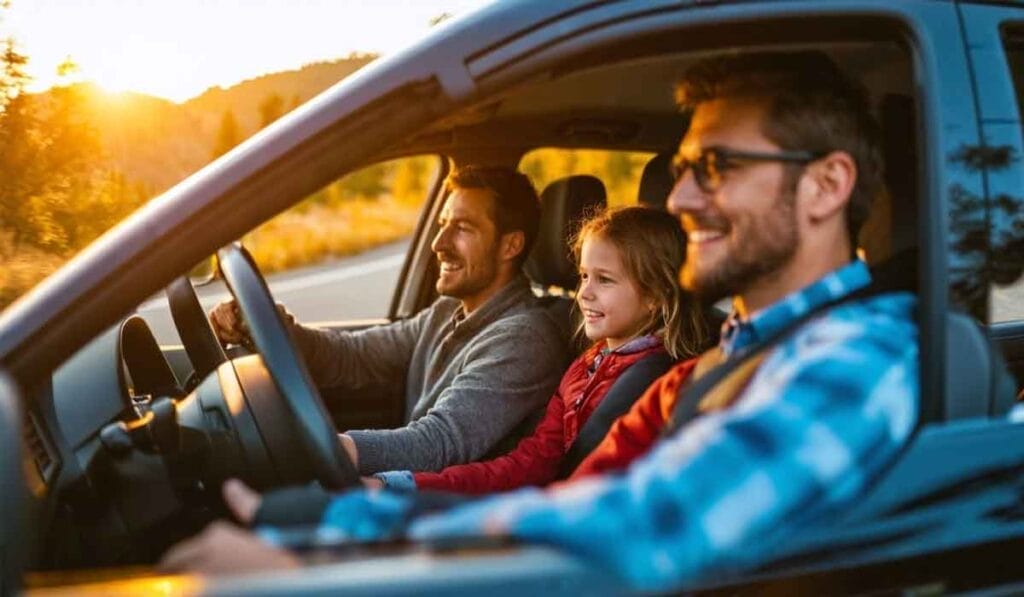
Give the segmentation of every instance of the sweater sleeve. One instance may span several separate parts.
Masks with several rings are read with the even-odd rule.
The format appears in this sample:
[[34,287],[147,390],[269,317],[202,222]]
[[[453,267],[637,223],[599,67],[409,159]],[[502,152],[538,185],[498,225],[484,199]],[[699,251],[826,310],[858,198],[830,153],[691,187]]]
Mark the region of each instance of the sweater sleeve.
[[423,329],[425,319],[432,314],[433,306],[409,319],[356,331],[343,331],[315,328],[298,324],[292,326],[292,335],[303,355],[311,373],[318,386],[323,387],[344,386],[352,388],[359,388],[377,385],[392,385],[396,379],[403,380],[417,340]]
[[532,319],[509,318],[490,333],[475,338],[467,349],[464,365],[428,412],[400,429],[348,431],[359,452],[359,467],[362,474],[393,470],[438,471],[448,466],[478,460],[551,396],[556,387],[564,366],[564,352],[556,334],[551,334],[549,342],[540,342]]
[[695,358],[678,365],[654,382],[636,402],[627,413],[615,421],[605,439],[578,466],[567,481],[571,482],[589,476],[621,471],[633,461],[647,452],[658,439],[673,408],[679,389],[688,377],[696,363]]
[[519,442],[515,449],[509,453],[493,460],[449,467],[438,473],[416,473],[414,477],[417,489],[444,490],[468,494],[481,494],[512,489],[529,485],[545,485],[555,478],[560,460],[564,455],[563,424],[564,403],[561,395],[556,393],[550,400],[544,417],[537,426],[533,434]]

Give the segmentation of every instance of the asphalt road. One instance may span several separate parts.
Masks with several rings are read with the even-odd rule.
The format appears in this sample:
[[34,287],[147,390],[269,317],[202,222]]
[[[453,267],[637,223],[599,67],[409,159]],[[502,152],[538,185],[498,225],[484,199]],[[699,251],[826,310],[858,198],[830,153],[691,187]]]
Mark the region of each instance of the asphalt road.
[[[389,309],[393,292],[407,251],[408,241],[400,241],[353,256],[334,260],[311,267],[268,276],[267,281],[276,300],[284,304],[300,321],[311,322],[384,317]],[[138,313],[145,318],[160,344],[180,344],[179,339],[168,310],[166,297],[161,294],[140,306]],[[207,309],[227,298],[228,294],[222,282],[218,281],[197,289],[201,304]]]

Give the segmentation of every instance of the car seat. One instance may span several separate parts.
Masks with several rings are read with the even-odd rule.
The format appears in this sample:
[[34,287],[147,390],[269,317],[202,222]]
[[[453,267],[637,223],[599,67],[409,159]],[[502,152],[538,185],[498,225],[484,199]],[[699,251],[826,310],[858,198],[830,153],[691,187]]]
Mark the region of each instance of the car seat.
[[552,181],[541,193],[541,219],[536,242],[523,268],[534,284],[535,289],[558,322],[568,342],[572,334],[571,310],[572,306],[572,292],[578,284],[577,268],[571,253],[571,242],[582,221],[589,215],[606,207],[606,191],[604,185],[598,178],[588,175],[574,175]]
[[673,156],[673,152],[663,152],[652,157],[645,166],[641,176],[638,192],[638,201],[641,205],[665,211],[667,198],[674,185],[674,181],[670,172],[670,165]]

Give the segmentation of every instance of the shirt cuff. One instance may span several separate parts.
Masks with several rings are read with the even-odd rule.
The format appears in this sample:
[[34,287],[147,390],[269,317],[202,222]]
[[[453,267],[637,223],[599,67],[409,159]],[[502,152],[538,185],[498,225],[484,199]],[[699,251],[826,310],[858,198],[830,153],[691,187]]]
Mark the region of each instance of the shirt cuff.
[[415,492],[417,487],[413,473],[407,470],[399,470],[395,471],[388,471],[374,474],[373,477],[383,482],[386,489],[405,492]]

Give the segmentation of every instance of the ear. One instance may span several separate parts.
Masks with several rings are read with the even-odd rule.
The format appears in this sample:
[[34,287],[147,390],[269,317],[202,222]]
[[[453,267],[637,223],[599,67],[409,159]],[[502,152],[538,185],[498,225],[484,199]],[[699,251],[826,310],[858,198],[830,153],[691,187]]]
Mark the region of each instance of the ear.
[[834,151],[808,165],[798,187],[806,212],[812,223],[817,224],[830,219],[845,209],[857,178],[857,170],[855,160],[846,151]]
[[524,251],[525,243],[525,234],[521,231],[514,231],[502,234],[501,241],[500,253],[502,261],[510,261],[515,259]]

